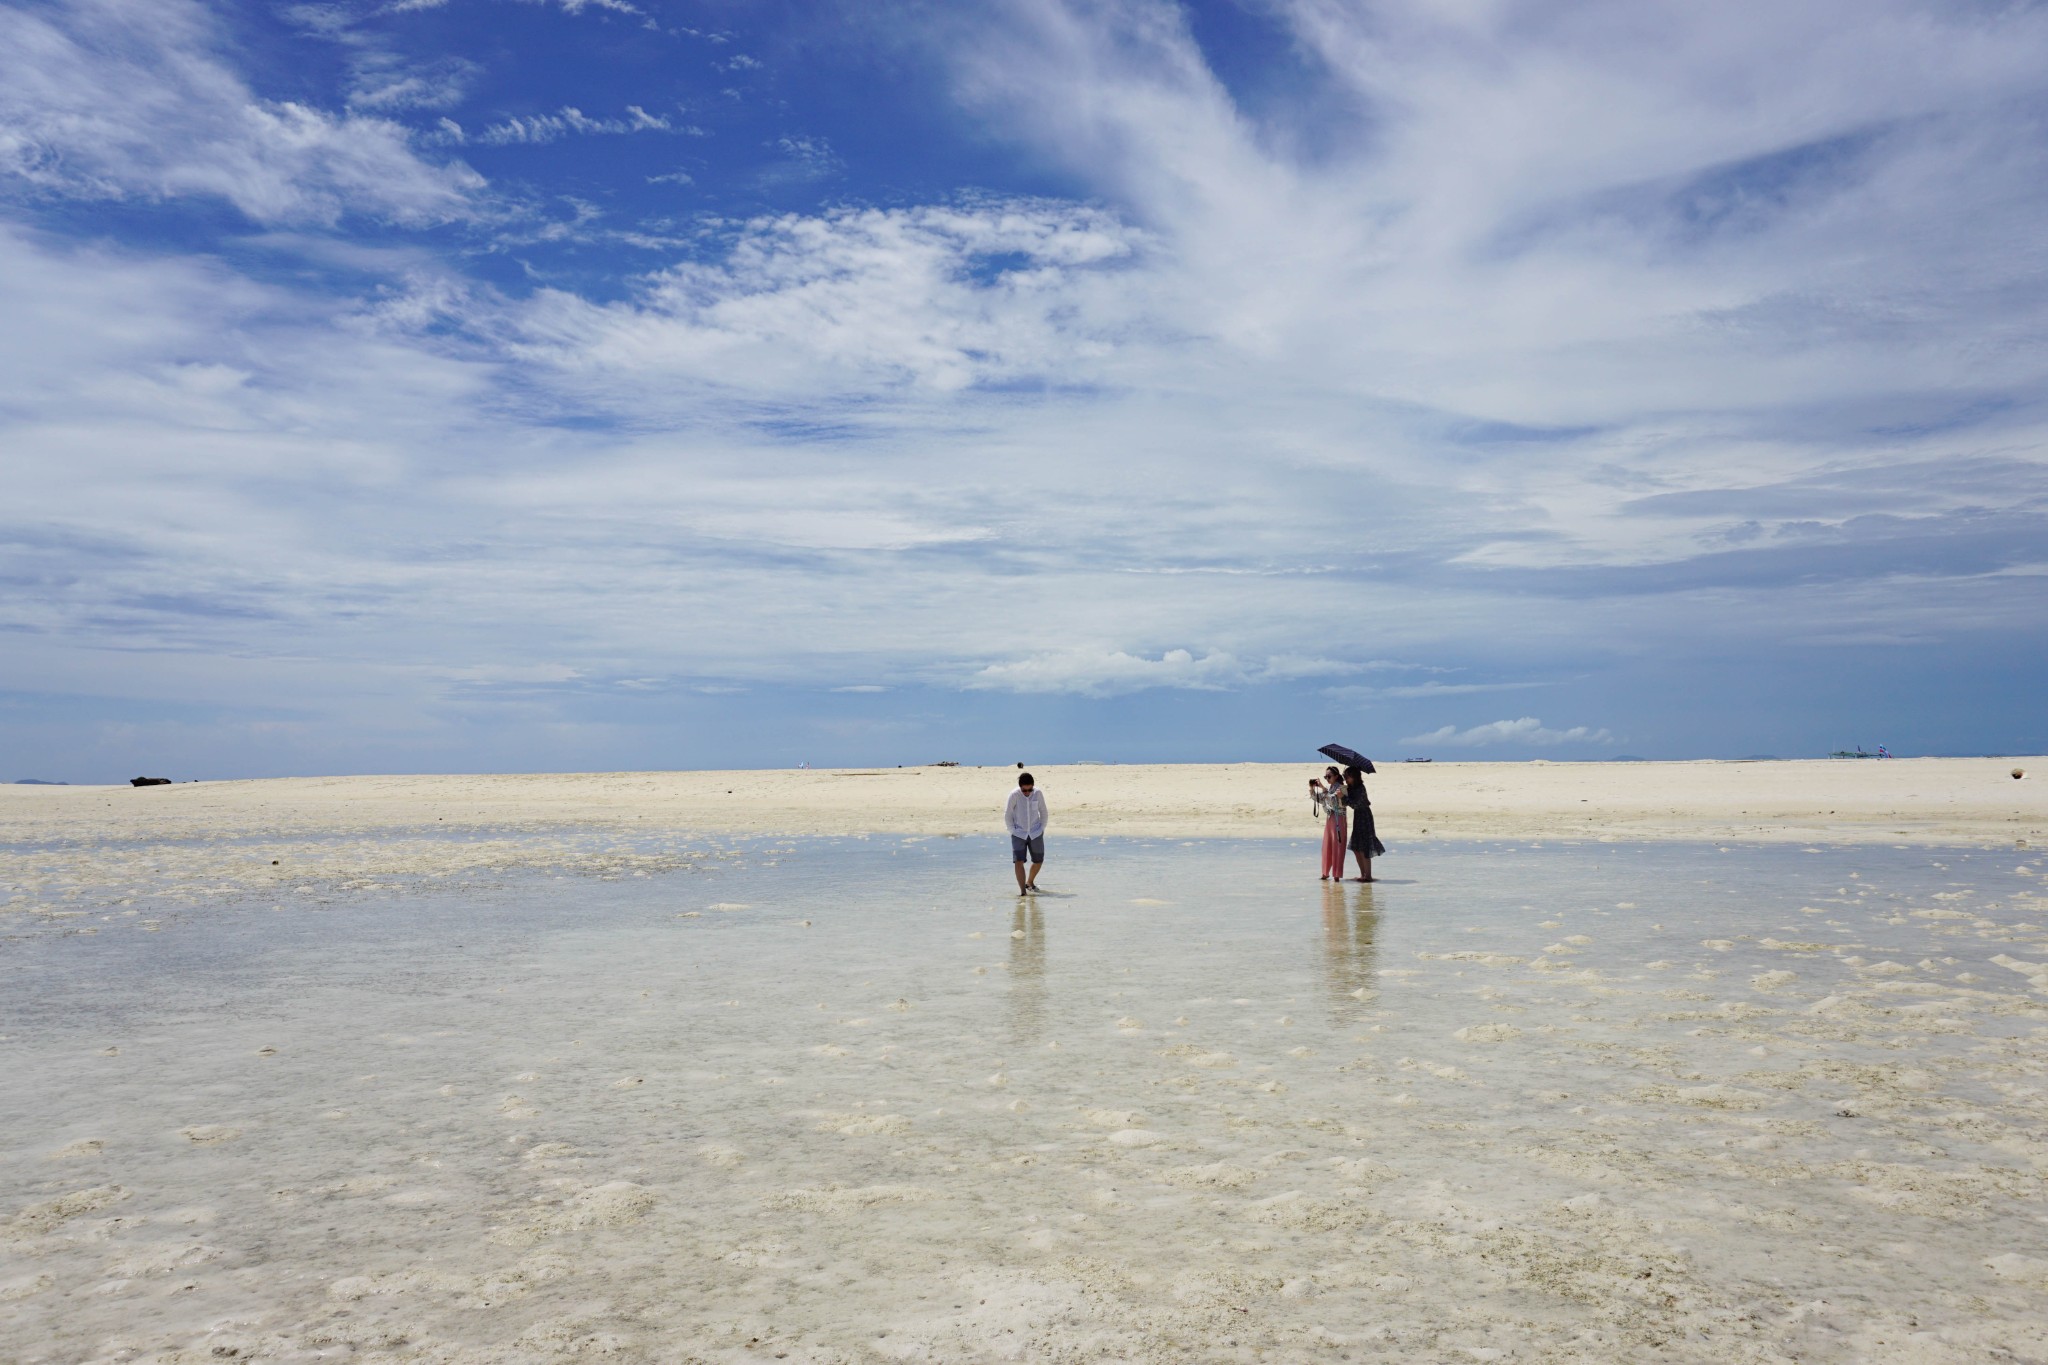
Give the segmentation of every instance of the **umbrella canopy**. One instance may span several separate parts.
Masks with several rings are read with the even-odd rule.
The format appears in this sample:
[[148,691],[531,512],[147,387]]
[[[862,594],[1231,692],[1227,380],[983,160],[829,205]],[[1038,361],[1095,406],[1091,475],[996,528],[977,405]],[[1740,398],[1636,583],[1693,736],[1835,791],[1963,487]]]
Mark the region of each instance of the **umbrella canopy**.
[[1340,744],[1328,744],[1320,748],[1318,752],[1342,764],[1359,767],[1363,772],[1370,774],[1376,771],[1372,761],[1356,751]]

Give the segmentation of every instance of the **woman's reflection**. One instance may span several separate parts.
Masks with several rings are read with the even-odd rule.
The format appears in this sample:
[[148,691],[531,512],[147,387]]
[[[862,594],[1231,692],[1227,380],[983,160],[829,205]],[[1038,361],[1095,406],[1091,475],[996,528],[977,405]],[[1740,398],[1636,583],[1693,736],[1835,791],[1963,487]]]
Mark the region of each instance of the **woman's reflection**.
[[1323,886],[1323,939],[1325,976],[1333,1010],[1340,1020],[1355,1014],[1374,998],[1377,988],[1377,945],[1378,917],[1374,903],[1374,888],[1371,884],[1353,885],[1330,883]]
[[1009,1027],[1014,1039],[1023,1041],[1034,1037],[1044,1028],[1046,1005],[1044,916],[1036,901],[1020,903],[1013,912],[1009,965]]

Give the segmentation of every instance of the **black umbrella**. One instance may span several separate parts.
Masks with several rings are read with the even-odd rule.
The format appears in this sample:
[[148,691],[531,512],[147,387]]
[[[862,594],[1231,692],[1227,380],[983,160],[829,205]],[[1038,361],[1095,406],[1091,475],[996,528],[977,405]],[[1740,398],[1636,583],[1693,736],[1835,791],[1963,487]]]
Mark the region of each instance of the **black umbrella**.
[[1376,771],[1372,761],[1356,751],[1340,744],[1327,744],[1317,751],[1342,764],[1359,767],[1363,772],[1370,774]]

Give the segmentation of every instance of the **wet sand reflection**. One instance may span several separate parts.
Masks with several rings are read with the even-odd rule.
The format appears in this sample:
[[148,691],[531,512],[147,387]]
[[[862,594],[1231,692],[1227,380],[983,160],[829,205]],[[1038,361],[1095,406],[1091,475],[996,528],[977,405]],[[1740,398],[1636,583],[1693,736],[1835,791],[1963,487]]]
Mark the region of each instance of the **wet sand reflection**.
[[1026,1041],[1038,1036],[1045,1024],[1047,991],[1045,977],[1045,928],[1044,915],[1035,901],[1021,903],[1013,910],[1010,939],[1008,1012],[1010,1033],[1015,1040]]
[[1372,884],[1349,885],[1330,883],[1323,885],[1323,943],[1325,980],[1334,1014],[1340,1020],[1349,1017],[1374,998],[1377,988],[1377,954],[1378,916]]

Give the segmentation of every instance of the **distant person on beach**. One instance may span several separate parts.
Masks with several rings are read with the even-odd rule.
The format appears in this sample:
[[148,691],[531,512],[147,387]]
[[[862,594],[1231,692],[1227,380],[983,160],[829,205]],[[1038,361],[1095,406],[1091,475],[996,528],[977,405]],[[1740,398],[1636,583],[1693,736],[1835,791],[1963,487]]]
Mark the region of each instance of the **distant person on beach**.
[[[1043,795],[1037,792],[1032,774],[1025,771],[1019,775],[1017,790],[1011,793],[1006,804],[1005,821],[1011,839],[1014,869],[1020,895],[1037,892],[1035,882],[1044,861],[1044,835],[1047,818],[1047,807]],[[1027,853],[1031,862],[1028,877],[1025,868]]]
[[1345,769],[1343,776],[1344,788],[1342,802],[1350,813],[1350,829],[1348,847],[1356,858],[1361,883],[1374,881],[1371,865],[1372,857],[1385,852],[1385,846],[1377,839],[1374,817],[1360,768],[1353,766]]
[[1324,816],[1324,829],[1321,850],[1320,879],[1342,881],[1344,871],[1344,860],[1347,844],[1347,821],[1344,784],[1338,768],[1333,765],[1326,769],[1322,779],[1309,779],[1309,790],[1317,812]]

